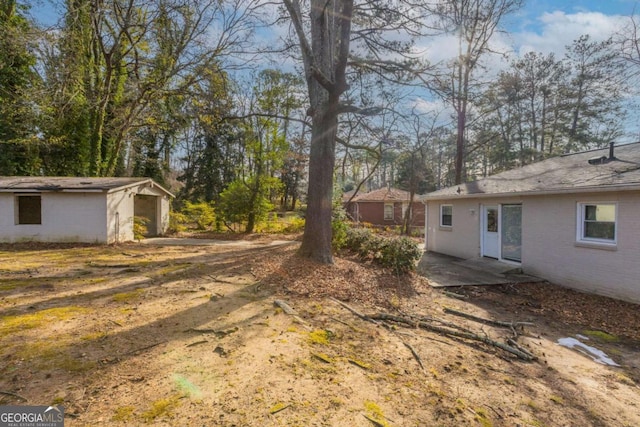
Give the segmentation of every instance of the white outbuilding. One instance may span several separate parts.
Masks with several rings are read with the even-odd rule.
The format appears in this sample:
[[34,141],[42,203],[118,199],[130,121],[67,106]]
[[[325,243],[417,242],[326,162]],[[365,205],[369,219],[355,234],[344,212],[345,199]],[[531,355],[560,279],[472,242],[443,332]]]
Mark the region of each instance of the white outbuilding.
[[168,230],[171,193],[149,178],[23,177],[0,177],[0,242],[20,242],[25,241],[62,242],[116,243],[134,240],[134,217],[146,218],[147,236],[163,235]]

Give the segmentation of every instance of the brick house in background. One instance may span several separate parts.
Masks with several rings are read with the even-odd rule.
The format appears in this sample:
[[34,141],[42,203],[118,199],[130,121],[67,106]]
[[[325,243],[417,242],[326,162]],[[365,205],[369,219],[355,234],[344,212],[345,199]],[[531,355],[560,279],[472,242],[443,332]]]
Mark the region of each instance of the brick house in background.
[[[346,193],[343,198],[344,205],[348,215],[352,219],[356,222],[364,222],[379,226],[394,226],[403,224],[406,211],[409,206],[410,193],[406,191],[390,187],[386,187],[366,193],[356,195],[349,203],[349,199],[353,193]],[[416,194],[412,207],[411,217],[411,227],[424,227],[424,205]]]

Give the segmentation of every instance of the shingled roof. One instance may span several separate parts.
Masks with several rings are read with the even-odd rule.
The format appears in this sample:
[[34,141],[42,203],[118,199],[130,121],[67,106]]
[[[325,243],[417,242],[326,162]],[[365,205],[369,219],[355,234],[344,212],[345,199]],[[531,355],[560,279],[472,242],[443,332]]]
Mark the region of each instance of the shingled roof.
[[0,177],[0,192],[75,192],[110,192],[125,188],[143,184],[149,184],[160,189],[172,197],[172,194],[149,178],[122,178],[110,177],[106,178],[88,177],[44,177],[32,176],[30,177]]
[[567,193],[572,192],[597,192],[615,190],[640,190],[640,142],[615,147],[614,158],[609,159],[609,149],[592,150],[579,153],[564,155],[552,158],[519,168],[507,171],[476,181],[446,188],[427,194],[424,199],[429,200],[491,196],[502,196]]
[[352,202],[408,202],[410,197],[410,193],[406,191],[395,188],[384,187],[377,190],[374,190],[367,193],[355,195],[357,196],[352,199]]

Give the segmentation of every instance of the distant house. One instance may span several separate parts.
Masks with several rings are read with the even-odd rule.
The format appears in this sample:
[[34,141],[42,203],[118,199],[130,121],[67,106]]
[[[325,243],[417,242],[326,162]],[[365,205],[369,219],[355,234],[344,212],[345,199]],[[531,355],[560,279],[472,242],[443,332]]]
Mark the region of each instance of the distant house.
[[148,220],[147,229],[150,236],[163,234],[168,228],[170,200],[173,195],[149,178],[77,178],[55,177],[0,177],[0,242],[38,241],[47,242],[85,242],[108,243],[130,241],[134,239],[133,228],[134,216],[144,217]]
[[427,250],[465,258],[488,257],[519,265],[525,273],[544,278],[552,282],[585,291],[640,302],[640,142],[611,148],[560,156],[473,182],[436,191],[425,196],[426,210],[425,245]]
[[[349,202],[350,195],[343,198],[347,212],[352,219],[357,222],[366,222],[374,225],[387,226],[399,225],[403,224],[406,212],[409,206],[410,193],[406,191],[394,188],[386,187],[363,194],[358,194]],[[416,194],[410,218],[412,227],[424,227],[424,206]]]

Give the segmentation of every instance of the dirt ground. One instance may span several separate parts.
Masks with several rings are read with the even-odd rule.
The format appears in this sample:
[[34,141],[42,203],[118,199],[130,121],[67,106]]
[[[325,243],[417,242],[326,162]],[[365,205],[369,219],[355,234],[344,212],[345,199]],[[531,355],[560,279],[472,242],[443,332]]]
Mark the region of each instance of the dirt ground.
[[[59,404],[65,408],[67,426],[125,425],[221,426],[640,426],[640,311],[637,305],[575,292],[547,284],[536,284],[450,289],[450,295],[430,288],[425,279],[415,275],[400,277],[348,257],[337,258],[334,266],[322,266],[294,257],[298,242],[273,242],[261,239],[206,246],[161,246],[138,244],[111,246],[57,245],[0,245],[0,404]],[[374,324],[355,315],[335,299],[364,314],[415,315],[439,325],[454,324],[499,342],[513,335],[512,329],[490,326],[444,312],[449,307],[490,320],[532,323],[518,329],[518,345],[538,358],[527,363],[504,350],[479,342],[397,324]],[[556,344],[559,338],[575,338],[602,351],[620,366],[607,366],[582,353]],[[296,313],[288,314],[273,303],[284,300]]]

